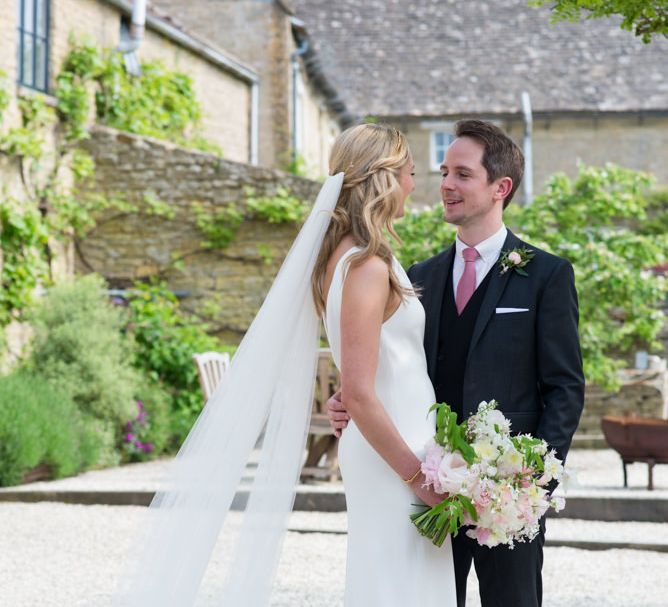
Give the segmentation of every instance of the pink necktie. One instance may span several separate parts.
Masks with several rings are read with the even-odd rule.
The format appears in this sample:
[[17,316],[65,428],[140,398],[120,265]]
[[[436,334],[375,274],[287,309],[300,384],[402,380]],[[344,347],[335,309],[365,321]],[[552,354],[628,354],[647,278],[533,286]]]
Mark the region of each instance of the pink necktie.
[[465,248],[462,252],[465,263],[465,267],[464,272],[457,286],[455,302],[459,316],[461,314],[476,289],[476,277],[475,262],[480,256],[478,252],[475,248]]

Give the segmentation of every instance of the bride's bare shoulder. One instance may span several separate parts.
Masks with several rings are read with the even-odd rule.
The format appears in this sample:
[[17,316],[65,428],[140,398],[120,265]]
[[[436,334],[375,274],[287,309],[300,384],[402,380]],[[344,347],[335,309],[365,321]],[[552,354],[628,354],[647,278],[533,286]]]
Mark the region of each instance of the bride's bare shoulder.
[[351,237],[345,236],[334,250],[327,263],[323,283],[323,289],[325,297],[326,298],[333,278],[334,272],[339,261],[355,244]]

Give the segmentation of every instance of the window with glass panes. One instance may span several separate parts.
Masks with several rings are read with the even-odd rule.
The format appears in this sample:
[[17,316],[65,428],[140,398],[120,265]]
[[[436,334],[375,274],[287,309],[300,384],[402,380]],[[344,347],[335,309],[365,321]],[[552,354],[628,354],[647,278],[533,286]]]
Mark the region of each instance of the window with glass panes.
[[431,131],[431,171],[439,171],[445,155],[446,150],[455,138],[454,134],[450,132],[440,131]]
[[46,92],[48,87],[49,25],[49,0],[17,0],[18,48],[18,82],[31,88]]

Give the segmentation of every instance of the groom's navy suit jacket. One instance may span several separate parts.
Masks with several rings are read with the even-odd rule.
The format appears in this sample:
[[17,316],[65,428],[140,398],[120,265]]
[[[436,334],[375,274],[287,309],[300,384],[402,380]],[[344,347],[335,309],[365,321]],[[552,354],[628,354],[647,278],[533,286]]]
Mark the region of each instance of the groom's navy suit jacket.
[[[565,260],[538,249],[522,241],[509,231],[502,250],[508,251],[525,246],[535,252],[535,256],[524,269],[529,276],[522,276],[511,270],[501,275],[499,263],[494,265],[473,331],[463,378],[463,417],[467,418],[483,400],[496,399],[502,412],[510,419],[513,433],[527,432],[546,440],[550,447],[555,448],[559,457],[565,458],[582,411],[584,402],[584,380],[578,334],[578,305],[572,266]],[[420,296],[426,315],[424,343],[430,378],[435,386],[449,378],[437,377],[439,368],[437,363],[442,304],[455,253],[455,244],[442,253],[410,268],[408,274],[414,285],[422,290]],[[497,308],[527,308],[527,312],[497,313]]]

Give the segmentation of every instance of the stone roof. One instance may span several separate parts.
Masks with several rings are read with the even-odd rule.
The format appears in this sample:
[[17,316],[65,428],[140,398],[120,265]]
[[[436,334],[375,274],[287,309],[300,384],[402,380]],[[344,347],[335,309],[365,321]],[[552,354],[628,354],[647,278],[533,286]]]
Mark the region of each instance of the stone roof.
[[620,29],[618,19],[599,19],[573,23],[551,24],[549,8],[530,8],[525,0],[294,0],[296,16],[303,20],[316,47],[325,73],[350,111],[356,115],[399,116],[438,116],[477,113],[488,114],[519,113],[521,91],[529,91],[535,112],[668,110],[668,40],[658,37],[646,46],[630,32]]

